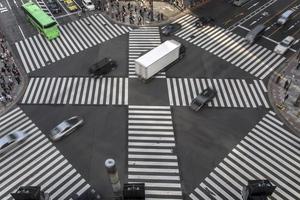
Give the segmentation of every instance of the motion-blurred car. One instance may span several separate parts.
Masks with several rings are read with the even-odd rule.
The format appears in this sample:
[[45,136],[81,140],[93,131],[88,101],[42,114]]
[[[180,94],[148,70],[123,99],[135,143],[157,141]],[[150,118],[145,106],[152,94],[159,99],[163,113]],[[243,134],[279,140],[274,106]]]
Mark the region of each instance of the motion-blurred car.
[[95,78],[102,77],[112,71],[116,69],[117,67],[117,63],[113,60],[111,58],[105,57],[105,58],[96,63],[91,66],[90,65],[89,71],[90,75]]
[[198,111],[215,97],[217,93],[216,92],[216,91],[210,88],[207,88],[203,90],[198,96],[194,98],[190,104],[190,108],[195,111]]
[[56,14],[61,12],[61,9],[59,5],[56,1],[57,0],[48,0],[47,3],[48,7],[51,12],[51,13]]
[[95,10],[95,6],[92,2],[91,0],[82,0],[82,2],[84,9],[92,11],[93,10]]
[[73,12],[78,10],[78,8],[76,4],[73,0],[64,0],[64,2],[66,6],[69,10],[69,11]]
[[291,47],[295,39],[295,38],[291,36],[288,36],[282,40],[274,49],[274,52],[281,55],[285,54],[287,50]]
[[14,131],[0,138],[0,154],[4,153],[13,148],[23,141],[27,138],[27,133],[23,131]]
[[49,135],[51,140],[53,141],[57,141],[63,137],[69,135],[75,131],[76,130],[83,125],[84,121],[84,120],[82,117],[78,116],[74,116],[70,118],[66,120],[65,120],[59,124],[54,128],[50,131]]
[[215,22],[215,19],[211,17],[200,17],[200,19],[199,17],[195,23],[195,26],[198,28],[203,26],[210,25]]
[[177,23],[173,23],[175,24],[169,24],[162,29],[162,34],[166,36],[170,36],[171,35],[177,31],[181,28],[181,25]]
[[263,33],[266,28],[267,27],[263,24],[260,24],[258,25],[248,32],[244,40],[247,43],[251,45],[260,37],[261,37]]

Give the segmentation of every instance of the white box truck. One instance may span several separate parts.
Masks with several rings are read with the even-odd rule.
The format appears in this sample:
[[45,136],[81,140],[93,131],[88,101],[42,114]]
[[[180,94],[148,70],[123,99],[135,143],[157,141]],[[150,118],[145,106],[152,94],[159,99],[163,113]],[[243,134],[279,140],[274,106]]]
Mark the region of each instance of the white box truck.
[[160,71],[169,66],[173,64],[179,60],[183,58],[185,51],[185,47],[180,43],[174,40],[168,40],[151,50],[137,59],[135,61],[135,67],[136,73],[140,79],[145,80],[149,79],[150,78]]

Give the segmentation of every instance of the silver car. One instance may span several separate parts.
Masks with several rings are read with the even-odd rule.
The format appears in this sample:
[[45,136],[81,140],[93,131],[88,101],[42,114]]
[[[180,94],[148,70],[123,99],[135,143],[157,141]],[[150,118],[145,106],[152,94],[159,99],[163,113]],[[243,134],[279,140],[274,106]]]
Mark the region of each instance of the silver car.
[[81,117],[79,116],[74,116],[70,118],[66,120],[65,120],[59,124],[54,128],[51,130],[49,135],[52,141],[56,141],[60,139],[65,136],[69,135],[70,134],[76,130],[83,125],[84,121],[85,120]]
[[0,138],[0,154],[4,153],[13,148],[23,141],[27,138],[27,133],[23,131],[14,131]]

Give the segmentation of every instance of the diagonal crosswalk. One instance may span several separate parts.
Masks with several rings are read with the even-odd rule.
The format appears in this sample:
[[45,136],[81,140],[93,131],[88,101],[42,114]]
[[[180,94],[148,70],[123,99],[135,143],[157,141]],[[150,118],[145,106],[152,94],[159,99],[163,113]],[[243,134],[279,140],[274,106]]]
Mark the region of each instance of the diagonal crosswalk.
[[15,43],[16,48],[21,59],[23,65],[27,73],[34,71],[41,68],[79,52],[91,47],[109,40],[126,33],[130,31],[132,28],[110,23],[103,15],[99,14],[95,14],[66,24],[59,27],[61,35],[57,38],[51,41],[49,41],[43,37],[39,34],[25,39]]
[[[137,78],[137,76],[135,72],[135,66],[134,61],[142,55],[159,45],[161,44],[160,32],[158,27],[142,27],[138,29],[135,29],[129,32],[129,78]],[[153,77],[155,78],[164,78],[166,77],[165,72],[159,72],[158,74]]]
[[282,122],[277,119],[274,112],[270,111],[265,116],[232,151],[189,196],[192,200],[205,199],[241,199],[241,190],[243,186],[247,185],[247,180],[262,179],[267,179],[271,181],[273,185],[277,186],[275,191],[272,195],[271,199],[291,200],[295,200],[299,199],[300,190],[298,186],[300,182],[300,155],[300,138],[285,129]]
[[286,60],[286,58],[276,54],[272,51],[265,48],[257,44],[251,45],[247,44],[243,42],[244,38],[234,33],[220,27],[204,26],[206,27],[196,28],[193,23],[198,19],[191,15],[186,15],[174,21],[173,23],[180,23],[183,28],[174,35],[185,40],[195,45],[200,47],[226,61],[240,68],[254,76],[261,79],[264,79]]
[[21,102],[23,104],[86,104],[103,105],[127,105],[128,101],[128,78],[116,77],[105,77],[96,79],[88,77],[33,77],[35,78],[30,78],[28,86]]
[[63,200],[70,199],[73,194],[81,195],[91,187],[72,166],[56,148],[52,144],[38,128],[19,107],[18,107],[0,117],[0,136],[5,135],[14,130],[23,130],[27,132],[29,136],[24,142],[4,154],[0,155],[0,175],[1,179],[0,186],[0,200],[12,200],[11,192],[15,192],[21,185],[40,185],[43,190],[50,193],[51,199],[56,200]]
[[206,88],[208,87],[212,88],[217,92],[217,96],[207,105],[210,107],[217,107],[252,108],[256,108],[262,106],[269,109],[269,104],[267,98],[267,89],[264,84],[262,80],[256,80],[249,82],[249,80],[241,79],[221,79],[187,78],[167,78],[167,85],[170,105],[181,106],[188,106],[192,100]]
[[145,182],[146,189],[145,191],[147,200],[162,199],[170,200],[173,199],[182,199],[180,176],[178,165],[178,161],[176,153],[176,145],[173,127],[171,111],[170,106],[139,106],[129,105],[128,110],[128,182]]

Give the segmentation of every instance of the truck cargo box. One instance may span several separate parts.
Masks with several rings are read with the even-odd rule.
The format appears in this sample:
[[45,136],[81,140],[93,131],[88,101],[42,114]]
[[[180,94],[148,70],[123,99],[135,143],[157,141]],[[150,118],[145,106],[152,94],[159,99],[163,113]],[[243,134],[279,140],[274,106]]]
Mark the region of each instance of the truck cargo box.
[[179,59],[180,55],[180,49],[182,45],[178,42],[174,40],[168,40],[153,49],[135,60],[135,67],[136,73],[141,79],[145,79],[146,80],[150,78],[157,73],[178,59]]

